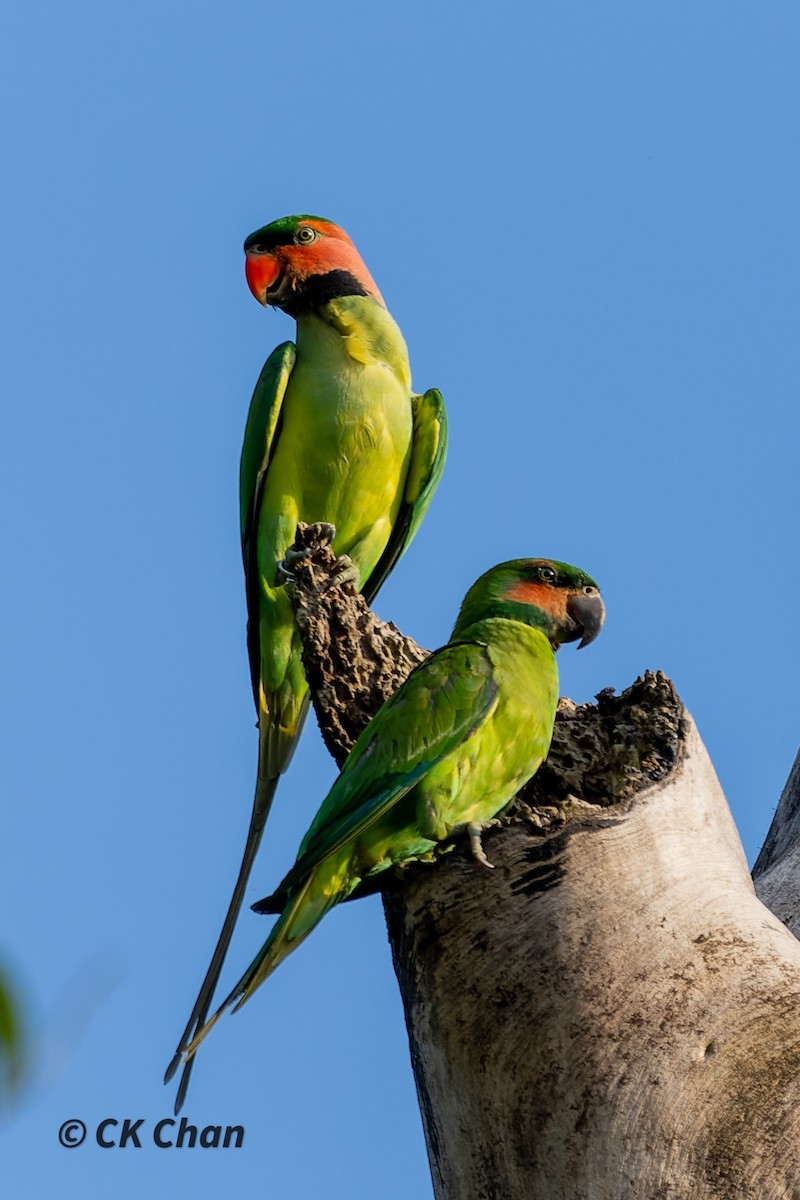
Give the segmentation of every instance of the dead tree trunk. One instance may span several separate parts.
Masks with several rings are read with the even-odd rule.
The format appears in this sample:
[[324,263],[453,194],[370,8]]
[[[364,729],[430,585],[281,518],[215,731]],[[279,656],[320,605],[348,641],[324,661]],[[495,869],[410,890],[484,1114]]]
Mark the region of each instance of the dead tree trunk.
[[[458,849],[432,866],[414,865],[387,883],[384,898],[396,973],[400,984],[436,1197],[440,1200],[706,1200],[800,1200],[800,943],[757,898],[725,799],[693,722],[665,677],[648,673],[618,698],[603,692],[596,706],[561,703],[551,756],[500,828],[485,838],[491,873]],[[339,763],[368,718],[426,653],[373,616],[362,600],[329,583],[333,556],[321,548],[298,568],[295,595],[318,717],[327,743]],[[784,919],[797,918],[800,836],[800,766],[796,766],[756,870],[763,895]]]
[[762,900],[796,935],[800,935],[800,756],[799,752],[782,795],[766,840],[757,860],[753,872],[757,893]]

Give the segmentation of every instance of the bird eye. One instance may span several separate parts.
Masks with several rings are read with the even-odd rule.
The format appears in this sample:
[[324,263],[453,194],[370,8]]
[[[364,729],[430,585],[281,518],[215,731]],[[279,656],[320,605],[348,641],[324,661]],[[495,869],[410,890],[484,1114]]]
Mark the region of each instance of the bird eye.
[[296,232],[295,237],[296,244],[309,244],[315,241],[318,235],[316,230],[310,227],[304,226],[300,226]]
[[548,583],[553,583],[556,579],[556,573],[553,568],[546,566],[539,567],[539,575],[542,580]]
[[262,255],[267,253],[267,247],[261,243],[250,246],[247,252],[257,255]]

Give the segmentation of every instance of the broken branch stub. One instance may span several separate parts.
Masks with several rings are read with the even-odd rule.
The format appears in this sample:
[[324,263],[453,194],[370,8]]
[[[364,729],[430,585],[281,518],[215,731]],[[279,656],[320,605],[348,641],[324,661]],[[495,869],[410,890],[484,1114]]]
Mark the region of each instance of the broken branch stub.
[[303,661],[324,742],[340,768],[352,744],[386,699],[396,690],[413,668],[430,654],[402,635],[393,624],[378,620],[362,596],[337,583],[337,559],[331,548],[326,526],[319,524],[299,524],[293,550],[309,554],[292,565],[294,607],[303,645]]

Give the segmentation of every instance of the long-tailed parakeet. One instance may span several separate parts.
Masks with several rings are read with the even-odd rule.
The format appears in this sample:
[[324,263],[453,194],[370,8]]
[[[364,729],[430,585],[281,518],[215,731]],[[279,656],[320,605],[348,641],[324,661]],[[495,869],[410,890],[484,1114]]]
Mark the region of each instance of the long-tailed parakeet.
[[[264,366],[252,397],[241,458],[240,485],[241,532],[248,614],[248,650],[259,732],[257,780],[246,846],[231,902],[210,965],[165,1080],[172,1078],[190,1041],[205,1021],[280,775],[288,766],[307,712],[308,692],[293,611],[279,567],[291,544],[299,521],[332,523],[335,527],[334,552],[349,557],[352,582],[371,600],[410,542],[425,513],[443,469],[446,444],[445,412],[439,391],[413,394],[406,343],[351,239],[334,223],[312,215],[278,219],[245,239],[246,275],[250,290],[262,304],[278,307],[297,320],[296,341],[277,346]],[[192,1064],[186,1066],[177,1094],[176,1111],[182,1106]]]
[[414,669],[395,694],[386,701],[354,745],[338,777],[301,844],[297,861],[272,896],[254,907],[256,911],[281,913],[262,949],[213,1017],[202,1027],[188,1049],[189,1058],[218,1017],[232,1003],[238,1009],[331,908],[391,866],[426,856],[463,830],[469,836],[476,859],[489,866],[480,841],[480,829],[500,812],[537,770],[549,751],[558,699],[558,674],[554,653],[560,644],[579,639],[582,647],[598,635],[606,613],[596,584],[585,572],[557,561],[522,559],[495,566],[468,591],[449,642]]

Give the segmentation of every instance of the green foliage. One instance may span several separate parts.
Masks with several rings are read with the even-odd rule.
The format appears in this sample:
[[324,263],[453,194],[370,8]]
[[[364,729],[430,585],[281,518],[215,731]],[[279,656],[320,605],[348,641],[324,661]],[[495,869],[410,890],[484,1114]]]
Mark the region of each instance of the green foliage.
[[23,1071],[24,1049],[24,1041],[19,1006],[5,974],[0,973],[0,1103],[7,1102],[8,1098],[19,1086]]

